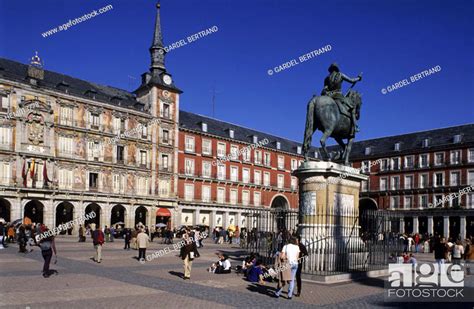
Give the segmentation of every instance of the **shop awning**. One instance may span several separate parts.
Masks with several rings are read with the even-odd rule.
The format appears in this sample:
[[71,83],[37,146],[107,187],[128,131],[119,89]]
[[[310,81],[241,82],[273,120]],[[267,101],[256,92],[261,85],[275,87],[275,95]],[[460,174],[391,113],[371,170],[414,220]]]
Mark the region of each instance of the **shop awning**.
[[159,217],[171,217],[171,212],[166,208],[159,208],[156,213],[156,216]]

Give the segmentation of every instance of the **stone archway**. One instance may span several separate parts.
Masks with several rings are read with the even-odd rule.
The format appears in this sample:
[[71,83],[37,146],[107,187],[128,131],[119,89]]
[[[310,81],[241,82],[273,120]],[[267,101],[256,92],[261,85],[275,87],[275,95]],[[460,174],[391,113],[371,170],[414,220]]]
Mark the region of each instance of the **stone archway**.
[[118,224],[124,225],[125,224],[125,220],[126,210],[124,206],[119,204],[117,205],[116,205],[111,209],[110,218],[110,222],[111,226],[115,226],[113,225]]
[[4,199],[0,199],[0,218],[2,218],[7,222],[11,222],[11,206],[10,202]]
[[[270,215],[273,220],[267,218],[263,218],[262,222],[265,230],[272,230],[273,232],[284,231],[289,230],[288,218],[289,220],[287,210],[289,210],[289,203],[285,196],[281,195],[275,195],[271,203],[271,208],[272,214],[266,213],[265,212],[264,217]],[[270,226],[266,225],[270,224]]]
[[74,213],[74,207],[71,203],[67,202],[61,202],[56,208],[56,216],[55,225],[56,227],[60,225],[68,222],[73,221]]
[[361,235],[366,232],[370,230],[374,231],[378,231],[379,222],[375,221],[378,216],[369,215],[372,214],[379,209],[378,208],[376,201],[370,198],[361,198],[359,201],[359,219],[360,231]]
[[[85,211],[84,215],[89,215],[88,217],[91,219],[86,220],[84,224],[86,225],[91,224],[95,224],[96,226],[100,226],[101,218],[101,208],[98,204],[94,203],[90,203],[85,209]],[[92,218],[89,214],[92,212],[95,212],[96,216]]]
[[285,196],[281,195],[277,195],[273,197],[271,204],[270,204],[272,209],[289,209],[289,203]]
[[148,210],[143,206],[139,206],[135,211],[135,217],[134,226],[136,226],[140,223],[141,223],[146,226],[148,225],[147,222],[147,218]]
[[30,200],[24,207],[24,222],[26,218],[26,221],[31,220],[31,223],[44,223],[43,218],[44,206],[40,201],[36,200]]

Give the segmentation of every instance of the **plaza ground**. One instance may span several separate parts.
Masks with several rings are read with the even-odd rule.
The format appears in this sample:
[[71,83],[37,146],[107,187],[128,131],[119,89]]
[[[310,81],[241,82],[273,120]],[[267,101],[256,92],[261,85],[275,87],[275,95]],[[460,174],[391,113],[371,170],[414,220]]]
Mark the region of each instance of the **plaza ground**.
[[[123,250],[123,240],[105,244],[102,263],[98,264],[91,260],[94,250],[89,238],[86,243],[78,243],[77,238],[69,236],[57,237],[58,263],[51,268],[59,270],[59,275],[45,279],[41,275],[43,260],[39,250],[36,246],[33,252],[25,255],[18,253],[18,246],[14,244],[0,251],[0,307],[11,308],[119,308],[237,308],[313,308],[317,307],[342,308],[407,307],[406,304],[385,303],[383,296],[383,283],[385,278],[379,278],[358,282],[339,283],[330,285],[304,282],[302,297],[286,300],[286,292],[278,299],[271,297],[277,283],[268,283],[263,287],[245,281],[242,276],[237,274],[215,275],[206,271],[207,267],[217,259],[215,253],[219,250],[224,251],[230,255],[233,266],[238,265],[246,253],[238,248],[227,245],[215,245],[209,240],[204,241],[204,248],[200,248],[201,257],[194,261],[191,280],[183,281],[180,277],[183,271],[182,262],[174,252],[141,265],[135,258],[138,252],[134,250],[127,251]],[[151,253],[168,245],[161,244],[161,239],[155,239],[146,253]],[[419,260],[432,260],[432,254],[417,254]],[[474,276],[468,276],[465,285],[473,287]],[[455,308],[472,308],[472,304],[458,303]]]

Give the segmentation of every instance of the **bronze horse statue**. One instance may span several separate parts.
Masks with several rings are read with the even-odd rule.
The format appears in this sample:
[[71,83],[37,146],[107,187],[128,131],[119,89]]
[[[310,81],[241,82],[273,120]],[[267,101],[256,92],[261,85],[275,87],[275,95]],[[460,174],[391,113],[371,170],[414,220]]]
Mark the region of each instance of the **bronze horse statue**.
[[[314,96],[308,104],[305,132],[303,147],[303,153],[307,162],[308,160],[308,154],[312,139],[313,133],[317,130],[323,131],[323,135],[320,140],[324,157],[323,160],[331,161],[332,160],[342,160],[345,165],[349,165],[349,157],[352,145],[355,135],[352,129],[353,124],[349,112],[341,112],[344,108],[341,103],[337,103],[331,96]],[[346,97],[352,101],[354,106],[357,120],[360,118],[360,111],[362,103],[360,94],[354,90],[349,90]],[[329,157],[326,146],[326,141],[328,137],[333,137],[342,148],[334,159]],[[347,144],[344,144],[344,139],[347,139]]]

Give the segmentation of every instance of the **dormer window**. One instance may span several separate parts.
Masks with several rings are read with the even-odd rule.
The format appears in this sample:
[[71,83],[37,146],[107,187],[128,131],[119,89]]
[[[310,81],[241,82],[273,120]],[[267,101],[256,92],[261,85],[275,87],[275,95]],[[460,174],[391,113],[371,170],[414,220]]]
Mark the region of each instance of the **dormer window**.
[[425,148],[429,147],[429,139],[424,139],[422,143],[422,147]]
[[229,136],[230,138],[234,138],[234,130],[230,129],[228,130],[229,132]]
[[394,149],[396,151],[400,151],[400,144],[398,141],[396,144],[395,142]]
[[453,142],[456,143],[460,143],[461,141],[461,135],[459,134],[455,135],[454,136]]
[[365,155],[370,155],[371,153],[371,147],[366,147],[365,150]]
[[201,128],[203,132],[207,132],[208,128],[207,127],[207,123],[202,122],[201,124]]
[[314,152],[314,158],[319,158],[319,154],[317,150]]
[[258,143],[258,136],[254,135],[253,136],[253,142],[254,144]]
[[64,92],[68,93],[69,83],[68,85],[65,81],[61,81],[61,82],[57,84],[57,88],[62,91],[66,91]]
[[85,95],[89,97],[89,98],[96,99],[96,97],[97,91],[93,90],[94,89],[90,89],[86,91],[85,94]]
[[280,150],[281,148],[281,143],[277,141],[276,144],[276,149]]
[[297,146],[297,154],[301,154],[302,150],[301,146]]
[[118,96],[114,96],[111,98],[111,102],[116,104],[121,105],[121,103],[123,99],[124,98],[122,98]]

